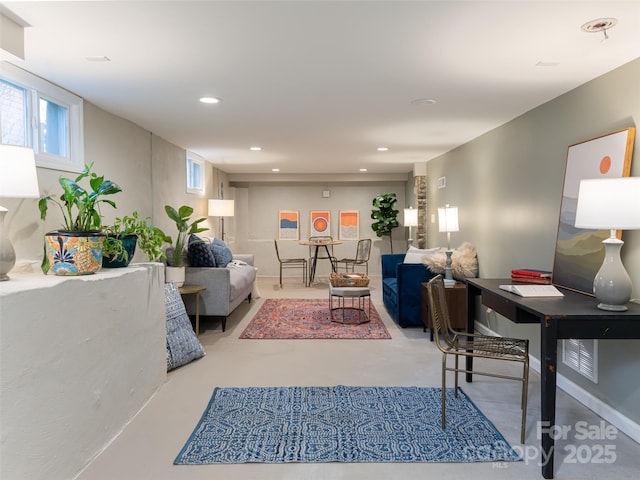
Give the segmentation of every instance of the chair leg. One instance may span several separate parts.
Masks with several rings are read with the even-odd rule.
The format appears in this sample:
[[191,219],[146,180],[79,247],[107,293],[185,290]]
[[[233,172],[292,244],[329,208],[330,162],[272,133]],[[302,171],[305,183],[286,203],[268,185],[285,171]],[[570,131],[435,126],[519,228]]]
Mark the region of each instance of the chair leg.
[[279,280],[280,288],[282,288],[282,264],[280,264],[280,273]]
[[442,361],[442,391],[441,395],[442,399],[441,412],[441,421],[443,431],[446,427],[446,369],[446,354],[443,354]]
[[459,383],[458,379],[459,361],[459,355],[455,355],[455,364],[454,379],[455,385],[454,392],[456,399],[458,396],[458,389]]

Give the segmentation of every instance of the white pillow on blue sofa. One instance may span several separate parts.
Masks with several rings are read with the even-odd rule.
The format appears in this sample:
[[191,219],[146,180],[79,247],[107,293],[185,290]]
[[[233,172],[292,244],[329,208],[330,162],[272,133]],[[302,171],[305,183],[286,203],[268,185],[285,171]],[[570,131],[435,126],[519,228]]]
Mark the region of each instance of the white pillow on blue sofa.
[[439,247],[428,249],[419,249],[413,246],[410,246],[405,256],[403,263],[423,263],[425,255],[431,254],[438,251]]

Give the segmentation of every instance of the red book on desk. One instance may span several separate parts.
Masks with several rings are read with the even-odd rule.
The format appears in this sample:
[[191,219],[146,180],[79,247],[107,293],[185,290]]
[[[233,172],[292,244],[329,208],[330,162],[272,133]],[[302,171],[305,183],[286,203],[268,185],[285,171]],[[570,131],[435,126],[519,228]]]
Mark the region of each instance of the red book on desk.
[[551,284],[551,278],[547,277],[522,276],[512,274],[511,277],[512,281],[518,282],[538,284]]
[[525,276],[525,277],[546,278],[551,278],[551,272],[547,271],[532,269],[511,269],[511,276],[515,275],[520,277]]

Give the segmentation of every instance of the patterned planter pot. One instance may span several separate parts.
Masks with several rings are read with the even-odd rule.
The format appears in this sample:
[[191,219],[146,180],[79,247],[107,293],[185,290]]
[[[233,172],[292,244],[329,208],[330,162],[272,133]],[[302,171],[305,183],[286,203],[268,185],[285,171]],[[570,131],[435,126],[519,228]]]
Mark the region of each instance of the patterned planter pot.
[[99,270],[102,264],[102,244],[105,236],[99,232],[66,232],[61,231],[45,234],[45,251],[48,259],[49,267],[47,273],[52,273],[63,276],[74,276],[92,274]]

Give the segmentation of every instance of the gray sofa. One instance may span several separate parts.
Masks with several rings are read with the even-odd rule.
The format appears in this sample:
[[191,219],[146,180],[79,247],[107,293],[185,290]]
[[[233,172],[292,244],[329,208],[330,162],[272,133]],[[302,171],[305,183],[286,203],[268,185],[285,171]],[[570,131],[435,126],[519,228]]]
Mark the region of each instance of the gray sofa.
[[[207,288],[200,295],[200,318],[207,317],[219,317],[222,322],[222,330],[225,331],[227,318],[236,307],[246,299],[250,302],[256,278],[256,270],[254,266],[254,254],[236,254],[232,257],[234,261],[225,267],[186,267],[185,285],[201,285]],[[196,315],[196,296],[189,295],[184,298],[186,308],[188,315]]]

